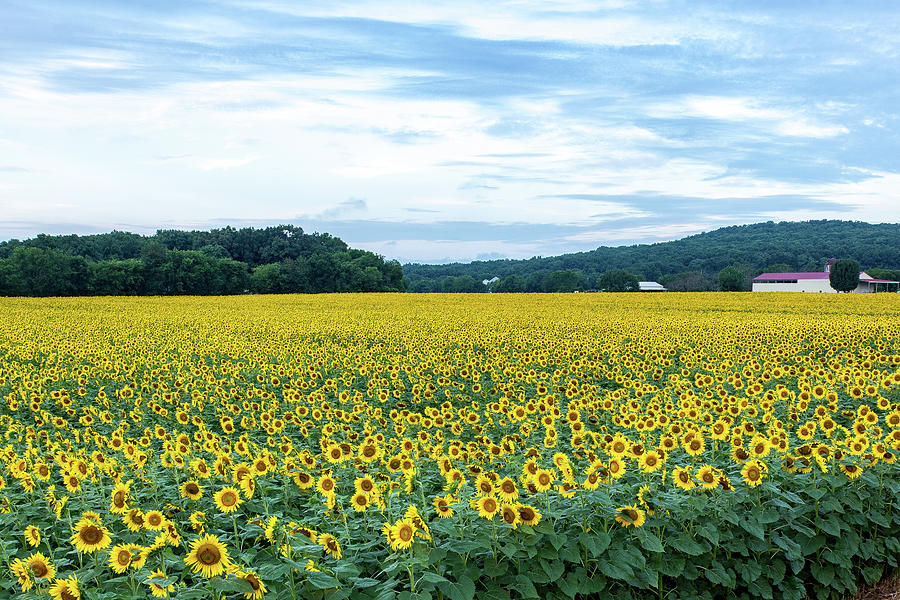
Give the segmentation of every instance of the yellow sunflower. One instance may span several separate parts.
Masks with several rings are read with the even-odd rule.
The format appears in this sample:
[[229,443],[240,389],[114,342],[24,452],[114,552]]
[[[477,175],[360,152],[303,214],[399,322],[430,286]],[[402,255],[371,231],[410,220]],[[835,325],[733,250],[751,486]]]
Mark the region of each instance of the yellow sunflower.
[[244,593],[244,598],[247,600],[258,600],[264,596],[268,591],[264,583],[259,579],[257,574],[250,570],[238,570],[234,572],[235,577],[242,579],[248,583],[251,587],[253,591]]
[[24,560],[24,564],[31,574],[36,580],[43,579],[49,580],[55,577],[56,571],[55,567],[52,562],[40,552],[32,554]]
[[208,578],[222,575],[231,564],[227,548],[215,535],[205,535],[191,542],[191,550],[184,560],[187,565],[191,567],[192,571]]
[[33,547],[37,547],[40,543],[41,539],[41,535],[39,530],[34,525],[30,525],[25,528],[24,535],[25,539],[29,546]]
[[167,585],[164,584],[168,579],[163,571],[157,569],[149,574],[145,581],[149,587],[152,595],[155,597],[163,598],[168,597],[169,593],[173,591],[175,587],[174,582]]
[[182,497],[194,500],[199,500],[202,496],[203,489],[196,480],[189,480],[182,485],[180,491]]
[[131,564],[134,557],[131,547],[131,545],[117,545],[112,547],[109,558],[109,565],[115,573],[120,574],[124,573]]
[[89,519],[82,518],[74,525],[75,533],[71,536],[70,540],[79,552],[86,552],[90,553],[107,548],[111,543],[111,539],[108,529]]
[[67,578],[63,579],[56,578],[53,584],[48,591],[53,600],[80,600],[81,596],[77,576],[74,573]]
[[324,533],[319,536],[317,541],[323,547],[324,551],[331,554],[334,559],[340,559],[342,556],[342,551],[337,539],[330,534]]
[[626,506],[617,509],[619,513],[616,517],[616,521],[620,523],[622,527],[627,527],[631,526],[636,527],[641,527],[645,522],[646,517],[644,511],[634,506]]
[[214,500],[217,507],[222,513],[231,513],[236,511],[239,505],[243,502],[237,489],[233,487],[227,487],[218,491],[214,496]]
[[415,526],[411,520],[407,519],[402,519],[397,521],[394,525],[390,527],[390,533],[388,540],[393,551],[402,550],[410,548],[415,534]]

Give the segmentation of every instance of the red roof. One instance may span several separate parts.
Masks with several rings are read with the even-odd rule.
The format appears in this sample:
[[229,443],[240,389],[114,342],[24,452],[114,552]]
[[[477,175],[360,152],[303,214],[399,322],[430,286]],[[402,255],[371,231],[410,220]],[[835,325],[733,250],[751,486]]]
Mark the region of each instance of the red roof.
[[814,279],[829,279],[829,274],[825,272],[794,272],[792,273],[764,273],[755,278],[754,281],[787,280]]
[[[825,272],[788,272],[786,273],[764,273],[754,278],[753,281],[771,281],[794,280],[804,280],[829,279],[829,273]],[[874,279],[863,272],[860,272],[860,280],[869,283],[898,283],[897,281]]]

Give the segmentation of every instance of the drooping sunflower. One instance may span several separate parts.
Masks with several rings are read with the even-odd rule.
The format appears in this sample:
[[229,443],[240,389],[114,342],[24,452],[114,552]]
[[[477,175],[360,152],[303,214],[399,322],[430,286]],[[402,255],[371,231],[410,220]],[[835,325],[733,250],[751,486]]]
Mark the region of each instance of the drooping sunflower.
[[617,508],[619,514],[616,517],[616,521],[620,523],[622,527],[627,527],[631,526],[636,527],[641,527],[645,523],[646,517],[644,511],[637,507],[633,506],[626,506]]
[[28,525],[24,532],[24,536],[26,541],[28,545],[32,547],[36,547],[40,544],[41,536],[40,532],[37,527],[32,525]]
[[439,496],[434,499],[432,503],[439,518],[448,518],[453,516],[454,511],[451,505],[454,501],[452,496],[448,495],[443,497]]
[[79,552],[86,552],[90,553],[107,548],[111,543],[111,539],[109,531],[101,525],[89,519],[82,518],[74,526],[75,533],[71,536],[70,540]]
[[194,500],[199,500],[202,496],[203,489],[197,481],[193,480],[189,480],[182,485],[180,491],[182,497]]
[[109,511],[114,514],[125,514],[128,510],[128,502],[130,491],[130,483],[128,484],[117,483],[112,490]]
[[240,497],[239,491],[233,487],[225,487],[214,494],[214,500],[217,507],[222,513],[230,513],[235,512],[243,501]]
[[340,559],[342,556],[342,550],[339,543],[335,537],[328,533],[324,533],[319,536],[317,541],[323,548],[326,553],[330,553],[334,559]]
[[518,505],[517,508],[522,523],[533,526],[540,522],[542,515],[540,511],[536,508],[528,505]]
[[202,536],[191,542],[191,550],[184,560],[194,573],[199,573],[204,577],[208,578],[222,575],[231,564],[226,546],[219,541],[217,536],[211,534]]
[[695,487],[696,485],[691,475],[689,466],[685,467],[678,467],[674,469],[672,474],[675,485],[679,488],[685,490],[689,490]]
[[58,578],[54,580],[54,584],[50,587],[48,591],[53,600],[80,600],[81,596],[77,576],[73,574],[66,578],[62,579]]
[[259,579],[258,575],[250,569],[240,569],[234,572],[235,577],[242,579],[248,583],[251,587],[253,591],[244,593],[244,598],[247,600],[258,600],[264,596],[268,591],[263,581]]
[[155,597],[163,598],[168,597],[169,593],[173,591],[175,587],[174,582],[167,585],[159,580],[169,580],[162,570],[156,569],[148,575],[144,581],[148,586],[152,595]]
[[504,522],[511,526],[515,529],[521,521],[520,515],[516,505],[504,504],[501,509],[501,516]]

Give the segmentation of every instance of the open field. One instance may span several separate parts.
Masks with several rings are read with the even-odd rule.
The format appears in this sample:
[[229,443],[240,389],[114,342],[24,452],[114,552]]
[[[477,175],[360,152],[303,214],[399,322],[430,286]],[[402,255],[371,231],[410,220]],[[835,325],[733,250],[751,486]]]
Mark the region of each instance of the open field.
[[367,295],[140,298],[0,299],[0,460],[0,595],[23,592],[22,597],[89,598],[208,598],[479,598],[603,596],[673,598],[741,596],[803,598],[850,592],[887,574],[900,557],[900,466],[900,296],[741,294],[420,295]]

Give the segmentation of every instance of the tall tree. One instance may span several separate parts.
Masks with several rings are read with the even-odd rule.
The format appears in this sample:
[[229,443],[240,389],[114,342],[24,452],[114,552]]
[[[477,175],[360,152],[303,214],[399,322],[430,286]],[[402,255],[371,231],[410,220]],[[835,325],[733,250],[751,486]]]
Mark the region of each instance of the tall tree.
[[639,285],[637,276],[623,269],[615,269],[606,272],[597,279],[597,288],[605,292],[630,292],[639,290]]
[[849,292],[857,288],[859,284],[859,276],[860,270],[858,261],[850,259],[839,259],[832,264],[830,269],[829,278],[830,286],[838,292]]

